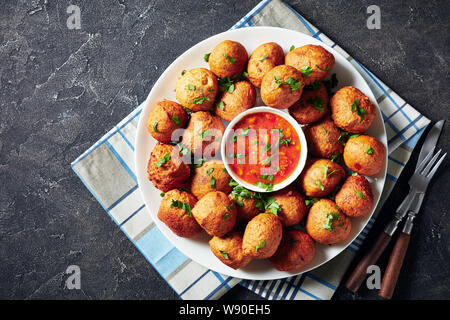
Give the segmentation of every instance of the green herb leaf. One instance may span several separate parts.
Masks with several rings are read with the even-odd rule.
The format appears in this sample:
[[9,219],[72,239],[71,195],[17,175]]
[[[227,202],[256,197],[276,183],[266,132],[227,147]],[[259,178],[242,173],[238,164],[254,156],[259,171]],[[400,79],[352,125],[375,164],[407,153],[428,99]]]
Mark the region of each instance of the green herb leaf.
[[291,46],[289,51],[293,51],[295,48],[295,46],[293,45]]
[[210,130],[206,129],[207,130],[203,130],[200,135],[203,140],[205,137],[209,137],[213,136],[213,134]]
[[160,194],[161,197],[164,197],[165,195],[164,191],[163,193],[162,191]]
[[191,208],[188,202],[182,202],[178,200],[174,200],[172,199],[171,209],[172,208],[179,208],[185,210],[186,214],[190,217],[192,217]]
[[358,176],[358,173],[357,172],[353,172],[352,175],[353,176]]
[[327,137],[329,134],[329,132],[325,129],[324,125],[321,125],[321,127],[325,133]]
[[265,240],[263,241],[258,245],[257,245],[255,249],[256,249],[256,252],[258,252],[258,250],[264,248],[266,244],[266,241]]
[[306,102],[313,105],[314,108],[320,111],[320,113],[323,113],[324,111],[325,101],[323,101],[320,97],[316,97],[316,99],[308,99]]
[[179,125],[181,122],[178,116],[178,114],[177,116],[176,114],[172,116],[172,121],[177,125]]
[[261,62],[266,60],[268,56],[267,54],[261,59],[258,60],[261,61]]
[[222,101],[220,101],[216,103],[216,105],[219,109],[223,111],[225,107],[224,102]]
[[332,231],[332,224],[333,220],[336,220],[340,221],[340,216],[338,212],[328,213],[325,212],[325,215],[327,219],[325,223],[323,224],[323,228],[329,231]]
[[169,153],[165,155],[160,159],[156,162],[156,166],[159,168],[160,167],[171,159],[171,154]]
[[374,149],[368,146],[367,148],[366,146],[366,153],[370,155],[372,155],[374,151]]
[[308,77],[310,77],[312,72],[313,72],[313,69],[312,68],[308,66],[305,66],[300,69],[300,70],[303,76]]
[[225,213],[222,218],[224,220],[225,220],[231,215],[229,213]]
[[182,70],[181,75],[183,76],[186,72],[186,70]]
[[220,250],[221,255],[226,259],[229,260],[229,257],[227,252]]
[[205,100],[209,101],[210,99],[210,98],[206,96],[201,96],[203,97],[194,98],[193,101],[194,104],[200,104],[204,103]]
[[228,93],[233,93],[235,88],[235,85],[233,84],[231,84],[228,89],[228,91],[227,89]]
[[318,65],[316,64],[317,69],[321,70],[322,71],[326,71],[326,72],[330,71],[330,67],[325,68],[327,69],[323,69]]
[[158,122],[156,122],[153,124],[153,128],[154,132],[160,133],[160,132],[157,128]]
[[355,99],[351,106],[351,111],[354,112],[355,112],[360,105],[360,103],[359,99],[355,98]]
[[208,53],[204,55],[204,60],[205,62],[209,62],[209,58],[211,53]]
[[300,81],[296,81],[294,78],[290,77],[283,83],[290,85],[291,89],[291,92],[299,90],[302,86],[302,82]]
[[357,190],[356,191],[356,195],[362,199],[366,199],[366,198],[362,193],[361,191]]
[[323,192],[324,188],[324,187],[321,181],[320,180],[316,180],[315,182]]
[[196,88],[197,87],[191,84],[187,84],[189,85],[186,85],[186,89],[189,90],[195,90]]
[[305,205],[308,206],[309,206],[315,203],[319,200],[318,198],[314,197],[315,198],[306,199],[305,201]]
[[226,210],[231,210],[233,207],[233,203],[230,204],[230,205],[226,207],[228,209]]
[[210,175],[214,170],[214,168],[210,168],[207,170],[207,174]]
[[216,181],[215,177],[211,177],[210,184],[211,188],[216,189]]
[[229,54],[224,53],[223,56],[227,59],[229,63],[234,64],[236,62],[236,58],[233,58],[228,55]]

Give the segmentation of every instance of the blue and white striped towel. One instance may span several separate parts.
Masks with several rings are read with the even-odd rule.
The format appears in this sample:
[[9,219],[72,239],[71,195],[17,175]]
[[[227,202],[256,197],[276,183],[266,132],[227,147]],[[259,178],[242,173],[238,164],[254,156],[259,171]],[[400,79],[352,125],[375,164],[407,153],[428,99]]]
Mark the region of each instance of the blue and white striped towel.
[[[238,283],[264,297],[270,299],[330,299],[352,259],[375,221],[376,212],[365,229],[347,249],[330,262],[310,272],[282,280],[266,281],[244,281],[223,275],[205,268],[187,258],[165,239],[152,220],[139,194],[134,165],[134,144],[137,125],[143,105],[141,105],[71,164],[72,168],[96,199],[119,227],[182,299],[217,299]],[[390,193],[409,158],[412,150],[426,127],[430,121],[415,110],[356,60],[352,58],[344,51],[288,5],[278,0],[263,0],[231,29],[254,26],[276,26],[295,30],[311,35],[329,45],[339,52],[351,62],[366,80],[375,95],[382,112],[388,135],[388,149],[389,153],[388,178],[378,208],[380,208]]]

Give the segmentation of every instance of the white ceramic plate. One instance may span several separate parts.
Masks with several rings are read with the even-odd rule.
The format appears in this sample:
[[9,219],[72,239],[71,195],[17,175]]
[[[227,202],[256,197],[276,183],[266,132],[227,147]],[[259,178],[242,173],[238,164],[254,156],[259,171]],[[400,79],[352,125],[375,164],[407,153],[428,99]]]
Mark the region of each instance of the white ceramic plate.
[[[226,40],[232,40],[240,42],[247,50],[250,55],[256,47],[263,43],[272,42],[278,43],[287,53],[292,45],[296,47],[308,44],[321,45],[334,55],[336,62],[331,74],[336,72],[339,83],[338,88],[348,85],[352,85],[366,94],[376,106],[376,100],[368,85],[359,73],[346,59],[333,49],[320,41],[299,32],[275,27],[252,27],[228,31],[209,38],[197,44],[185,52],[172,63],[164,72],[153,87],[146,101],[146,105],[141,114],[137,132],[136,141],[135,162],[138,181],[141,193],[149,213],[159,229],[175,247],[191,259],[208,268],[226,275],[244,279],[259,280],[267,280],[285,278],[311,270],[329,261],[345,249],[358,235],[363,229],[369,220],[372,214],[362,218],[352,220],[352,230],[346,241],[331,246],[316,244],[316,254],[312,261],[301,269],[291,272],[282,272],[273,268],[267,260],[254,260],[244,268],[235,270],[221,263],[211,252],[208,243],[210,237],[204,233],[195,239],[187,239],[176,236],[168,227],[157,218],[157,213],[161,199],[160,193],[147,178],[147,163],[152,150],[156,142],[147,131],[146,122],[149,115],[151,106],[162,99],[176,100],[174,90],[177,79],[183,70],[201,67],[209,68],[203,58],[204,54],[209,53],[220,42]],[[387,142],[385,129],[381,114],[377,105],[377,114],[367,134],[375,137],[387,147]],[[370,178],[375,200],[375,207],[378,202],[384,185],[386,172],[386,160],[383,169],[377,176]],[[257,101],[257,106],[262,105],[260,101]]]

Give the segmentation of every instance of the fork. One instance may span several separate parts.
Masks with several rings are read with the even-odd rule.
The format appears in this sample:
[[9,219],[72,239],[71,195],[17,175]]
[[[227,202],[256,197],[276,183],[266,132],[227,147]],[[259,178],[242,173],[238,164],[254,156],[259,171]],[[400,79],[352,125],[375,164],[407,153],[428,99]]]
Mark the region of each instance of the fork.
[[[398,238],[389,259],[387,268],[383,277],[380,289],[378,295],[383,298],[387,299],[391,298],[395,288],[406,253],[410,241],[410,237],[413,226],[413,222],[420,209],[425,193],[430,182],[433,177],[442,163],[447,154],[446,152],[439,160],[437,160],[442,151],[441,149],[432,157],[434,150],[434,146],[416,170],[408,182],[413,192],[415,190],[415,198],[414,196],[412,206],[408,211],[408,215],[401,233]],[[397,225],[399,222],[393,222]]]

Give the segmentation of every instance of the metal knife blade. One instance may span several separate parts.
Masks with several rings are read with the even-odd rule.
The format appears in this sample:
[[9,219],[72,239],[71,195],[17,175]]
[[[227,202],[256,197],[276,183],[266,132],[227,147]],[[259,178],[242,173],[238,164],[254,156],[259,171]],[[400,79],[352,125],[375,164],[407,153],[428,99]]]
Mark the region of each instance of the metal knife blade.
[[[418,167],[426,156],[436,145],[440,136],[445,120],[441,120],[436,122],[429,132],[423,144],[417,161],[416,168]],[[397,213],[403,216],[406,214],[410,207],[414,208],[418,206],[420,210],[420,206],[422,201],[418,202],[420,198],[409,193],[408,195],[403,201],[397,209]]]
[[442,130],[445,120],[441,120],[437,122],[436,122],[434,126],[430,129],[430,131],[427,136],[420,151],[416,167],[418,167],[425,157],[431,150],[432,148],[436,146]]

